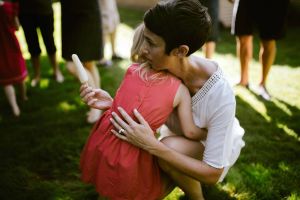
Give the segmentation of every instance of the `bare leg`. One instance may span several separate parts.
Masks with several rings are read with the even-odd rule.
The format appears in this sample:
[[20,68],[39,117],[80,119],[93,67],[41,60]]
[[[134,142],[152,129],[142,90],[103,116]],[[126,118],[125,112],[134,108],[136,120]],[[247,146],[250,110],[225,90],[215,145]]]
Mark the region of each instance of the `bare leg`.
[[114,60],[118,60],[122,59],[116,52],[116,30],[114,31],[113,32],[109,34],[110,44],[111,42],[112,54],[112,59]]
[[[88,77],[88,83],[91,87],[96,88],[100,88],[100,78],[98,70],[94,62],[90,61],[92,62],[84,62],[83,64],[86,70]],[[87,114],[87,122],[89,123],[93,123],[97,121],[100,117],[102,113],[102,111],[100,110],[91,108],[89,112]],[[69,61],[67,61],[66,66],[69,72],[76,77],[77,77],[77,74],[76,69],[73,62]]]
[[115,44],[116,35],[116,31],[113,32],[109,34],[110,40],[112,51],[112,55],[116,55]]
[[[183,174],[175,168],[164,161],[163,160],[159,160],[159,164],[162,170],[168,175],[172,178],[176,185],[178,185],[188,196],[191,200],[200,200],[204,199],[200,182],[187,176]],[[164,138],[161,141],[165,144],[171,148],[172,148],[179,152],[187,155],[196,159],[202,159],[204,148],[204,147],[201,143],[189,140],[183,137],[179,136],[172,136]]]
[[[88,84],[94,88],[100,88],[100,79],[98,70],[93,62],[85,62],[83,64],[86,69],[86,70],[88,77]],[[77,74],[75,66],[73,62],[69,61],[66,62],[66,67],[71,74],[77,78]],[[95,82],[95,78],[96,76],[96,80]],[[97,74],[98,72],[98,76]]]
[[274,62],[276,55],[276,41],[274,40],[262,40],[261,44],[260,53],[260,61],[262,65],[262,78],[260,84],[261,86],[265,86],[268,75],[269,72],[271,67]]
[[98,69],[94,61],[89,61],[91,62],[84,62],[83,64],[86,69],[90,72],[91,78],[92,79],[94,83],[91,83],[95,85],[90,85],[95,88],[100,88],[100,77],[99,73],[100,74]]
[[276,41],[274,40],[262,40],[261,42],[259,58],[260,58],[260,62],[262,66],[262,74],[261,81],[259,85],[259,88],[258,93],[266,100],[270,100],[271,97],[266,88],[266,81],[271,67],[274,62],[276,55]]
[[249,64],[252,58],[253,54],[253,45],[252,40],[253,42],[253,36],[251,35],[242,35],[244,36],[239,36],[237,39],[237,54],[240,60],[241,72],[241,78],[239,84],[243,86],[247,86],[249,82],[249,76],[248,72],[249,68]]
[[5,87],[4,85],[4,90],[9,103],[15,116],[19,117],[18,116],[20,115],[20,111],[19,107],[17,103],[15,92],[13,85],[6,85]]
[[[89,62],[84,62],[83,64],[87,71],[89,78],[89,85],[94,88],[100,88],[100,77],[99,72],[95,64],[95,62],[91,61]],[[102,111],[97,109],[91,108],[89,112],[88,113],[87,122],[89,123],[93,123],[97,121],[100,117],[102,113]]]
[[28,100],[26,89],[26,85],[24,80],[23,82],[19,84],[20,92],[22,101],[23,100],[24,101]]
[[34,76],[31,82],[31,86],[34,87],[39,83],[41,76],[40,63],[40,59],[39,55],[37,56],[31,56],[31,61],[34,71]]
[[[102,66],[109,67],[113,65],[111,64],[113,64],[111,60],[108,60],[104,57],[100,60],[99,64],[104,65]],[[104,48],[105,50],[105,45],[107,41],[108,38],[110,41],[110,35],[108,34],[103,33],[103,40]]]
[[205,57],[209,59],[211,59],[215,51],[216,43],[214,41],[210,41],[205,43],[205,49],[204,47],[205,53]]
[[71,74],[76,77],[77,77],[76,70],[76,69],[73,62],[71,61],[67,61],[66,63],[66,67],[67,69],[70,73]]
[[64,78],[59,68],[57,61],[56,55],[55,53],[51,55],[48,55],[53,71],[53,72],[55,79],[58,83],[62,83],[64,80]]

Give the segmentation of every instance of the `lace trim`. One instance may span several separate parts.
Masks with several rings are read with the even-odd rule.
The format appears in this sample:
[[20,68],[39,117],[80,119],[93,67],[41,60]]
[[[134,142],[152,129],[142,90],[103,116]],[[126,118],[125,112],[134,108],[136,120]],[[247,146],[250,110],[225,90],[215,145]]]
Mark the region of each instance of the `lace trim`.
[[197,102],[201,101],[213,86],[223,77],[223,73],[219,66],[217,70],[209,79],[208,79],[204,85],[192,98],[192,106],[194,106]]

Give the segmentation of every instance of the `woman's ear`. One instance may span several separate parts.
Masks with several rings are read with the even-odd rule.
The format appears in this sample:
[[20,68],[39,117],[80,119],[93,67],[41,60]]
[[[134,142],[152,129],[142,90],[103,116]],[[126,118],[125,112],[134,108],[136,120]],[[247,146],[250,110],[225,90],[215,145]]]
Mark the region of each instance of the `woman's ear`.
[[189,47],[186,45],[180,45],[179,47],[172,50],[173,55],[180,57],[184,57],[188,54],[189,50]]

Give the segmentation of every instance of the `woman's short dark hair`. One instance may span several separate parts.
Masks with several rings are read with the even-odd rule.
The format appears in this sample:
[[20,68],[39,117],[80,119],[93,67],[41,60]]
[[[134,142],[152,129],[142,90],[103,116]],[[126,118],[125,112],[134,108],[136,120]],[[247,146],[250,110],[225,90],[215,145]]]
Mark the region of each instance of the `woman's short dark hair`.
[[144,21],[145,25],[150,31],[163,38],[166,44],[165,54],[169,54],[172,49],[179,47],[181,45],[187,45],[189,49],[188,55],[192,54],[200,48],[205,43],[210,32],[211,20],[207,11],[206,7],[202,6],[199,0],[165,0],[161,1],[152,8],[147,11],[144,16]]

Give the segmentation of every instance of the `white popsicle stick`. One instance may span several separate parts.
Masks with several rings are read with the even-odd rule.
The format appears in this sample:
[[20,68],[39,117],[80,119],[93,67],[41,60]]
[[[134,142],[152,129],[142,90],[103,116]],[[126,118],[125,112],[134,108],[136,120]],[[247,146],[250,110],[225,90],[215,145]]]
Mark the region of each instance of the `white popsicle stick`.
[[88,80],[88,76],[85,69],[84,68],[79,58],[76,54],[72,54],[72,59],[75,65],[78,77],[81,83],[86,83]]

